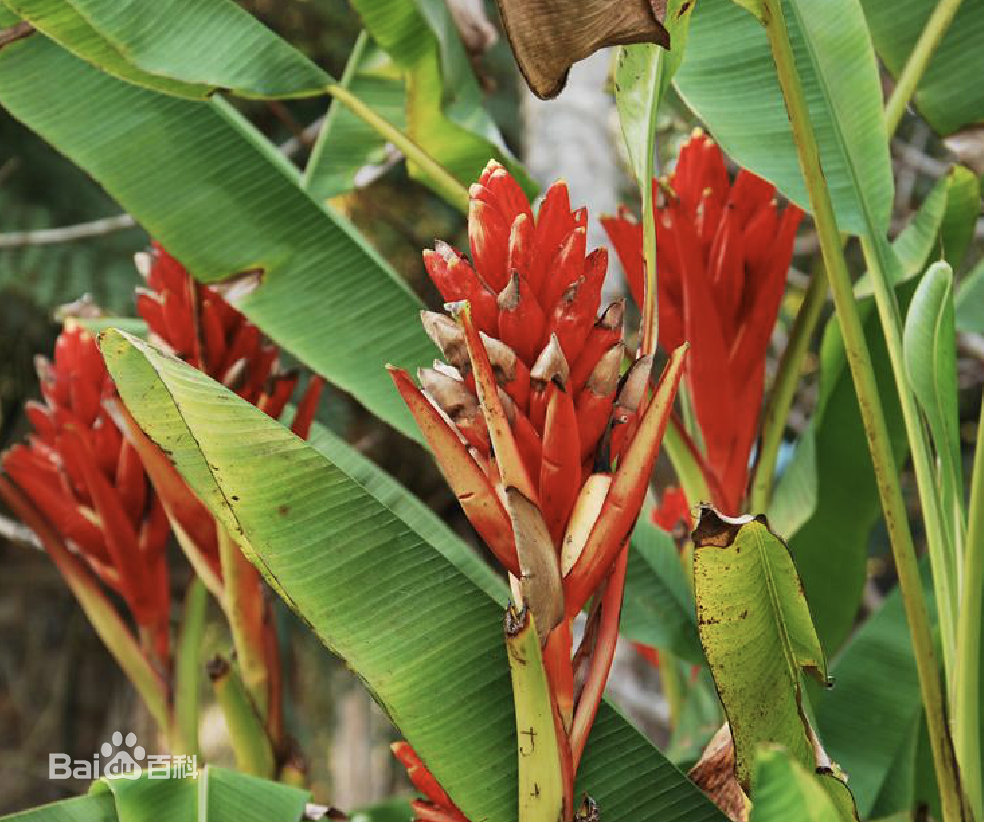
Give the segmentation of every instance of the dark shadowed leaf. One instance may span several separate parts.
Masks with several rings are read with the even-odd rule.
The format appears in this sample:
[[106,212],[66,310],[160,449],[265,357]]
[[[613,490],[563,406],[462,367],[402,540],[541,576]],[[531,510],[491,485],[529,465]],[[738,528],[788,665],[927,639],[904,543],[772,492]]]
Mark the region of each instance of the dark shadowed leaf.
[[697,632],[695,605],[677,547],[669,534],[649,523],[640,522],[634,531],[627,572],[620,630],[626,637],[647,645],[668,650],[691,663],[702,664],[704,660]]
[[[922,712],[919,685],[901,595],[897,588],[873,616],[869,618],[834,661],[831,668],[834,687],[816,695],[813,702],[819,730],[829,753],[845,770],[861,816],[868,819],[877,805],[881,807],[878,816],[885,816],[908,808],[912,795],[918,725]],[[932,611],[933,595],[927,565],[923,562],[924,594]]]
[[[929,61],[916,92],[914,103],[919,112],[939,134],[948,135],[967,125],[984,122],[984,85],[979,81],[984,74],[984,52],[978,46],[984,38],[984,17],[979,6],[972,1],[962,4]],[[898,0],[888,3],[877,0],[861,0],[876,50],[890,72],[897,78],[908,59],[931,14],[937,5],[936,0]]]

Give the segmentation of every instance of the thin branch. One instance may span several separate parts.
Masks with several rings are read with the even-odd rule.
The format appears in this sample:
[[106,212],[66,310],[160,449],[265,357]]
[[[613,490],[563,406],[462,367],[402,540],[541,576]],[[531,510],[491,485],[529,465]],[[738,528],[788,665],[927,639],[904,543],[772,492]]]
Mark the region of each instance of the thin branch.
[[[106,235],[138,226],[136,221],[130,214],[121,214],[115,216],[64,227],[26,231],[11,232],[0,234],[0,250],[64,243]],[[305,128],[299,135],[288,140],[278,147],[285,156],[290,157],[314,140],[322,127],[325,117],[320,117]],[[0,45],[3,44],[3,32],[0,32]],[[7,167],[6,163],[0,170],[0,175]]]
[[29,23],[25,21],[20,22],[0,31],[0,49],[1,49],[17,41],[25,38],[35,33],[36,29]]
[[0,234],[0,249],[11,249],[32,246],[56,244],[105,235],[136,226],[136,221],[128,213],[65,227],[14,232]]

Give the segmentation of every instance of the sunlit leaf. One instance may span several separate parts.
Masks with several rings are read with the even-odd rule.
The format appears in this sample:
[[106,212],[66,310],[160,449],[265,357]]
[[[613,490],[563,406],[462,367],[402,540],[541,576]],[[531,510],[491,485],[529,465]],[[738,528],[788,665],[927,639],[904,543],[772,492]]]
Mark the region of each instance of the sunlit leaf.
[[218,88],[249,97],[283,97],[320,95],[334,79],[231,0],[132,0],[124,6],[111,0],[4,0],[6,5],[68,50],[116,76],[167,93],[201,100]]
[[[502,607],[456,567],[442,543],[431,544],[373,494],[319,452],[202,374],[134,339],[113,331],[103,334],[103,350],[125,404],[150,437],[168,451],[186,480],[223,524],[235,531],[245,551],[325,643],[352,666],[463,811],[472,819],[515,820],[516,750],[512,695],[501,632]],[[580,783],[606,810],[606,818],[630,822],[637,808],[644,805],[667,820],[719,820],[720,814],[667,760],[608,707],[601,708],[581,768]]]
[[[441,0],[353,0],[353,6],[360,16],[368,33],[404,72],[406,88],[405,122],[409,136],[426,147],[429,153],[466,186],[475,181],[490,158],[496,157],[509,169],[530,196],[536,195],[536,186],[507,149],[495,124],[483,106],[483,96],[446,3]],[[411,175],[417,173],[415,166],[410,164]]]
[[755,750],[764,743],[782,744],[796,761],[809,768],[816,768],[816,754],[804,720],[800,675],[804,671],[825,682],[826,662],[793,561],[786,545],[771,531],[763,518],[722,519],[713,509],[704,508],[694,534],[694,575],[700,637],[734,739],[736,776],[747,793],[750,787]]

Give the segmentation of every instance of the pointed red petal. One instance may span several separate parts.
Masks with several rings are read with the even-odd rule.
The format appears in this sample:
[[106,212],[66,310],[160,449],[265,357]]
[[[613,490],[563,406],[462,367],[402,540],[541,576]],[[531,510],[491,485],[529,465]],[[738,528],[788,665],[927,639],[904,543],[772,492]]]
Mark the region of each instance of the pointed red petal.
[[406,372],[392,367],[388,367],[393,380],[426,439],[443,474],[469,520],[489,548],[503,565],[512,573],[519,575],[519,564],[509,518],[489,479],[475,461],[453,428],[441,413],[414,384]]
[[686,347],[680,347],[672,353],[654,394],[639,425],[638,431],[620,462],[600,515],[593,527],[584,548],[564,582],[567,596],[567,613],[571,615],[578,613],[611,567],[637,520],[682,374]]
[[528,499],[536,503],[537,497],[534,486],[523,465],[497,391],[496,380],[487,350],[473,321],[469,307],[465,304],[460,306],[456,317],[461,324],[464,331],[480,404],[489,430],[496,462],[505,485],[516,488]]
[[580,449],[577,418],[571,396],[564,389],[558,388],[551,395],[544,422],[542,460],[539,476],[540,507],[555,546],[559,546],[564,534],[569,517],[580,490]]
[[308,438],[320,398],[325,384],[323,379],[318,375],[312,375],[309,381],[301,400],[298,405],[296,413],[291,425],[291,429],[296,435],[305,440]]

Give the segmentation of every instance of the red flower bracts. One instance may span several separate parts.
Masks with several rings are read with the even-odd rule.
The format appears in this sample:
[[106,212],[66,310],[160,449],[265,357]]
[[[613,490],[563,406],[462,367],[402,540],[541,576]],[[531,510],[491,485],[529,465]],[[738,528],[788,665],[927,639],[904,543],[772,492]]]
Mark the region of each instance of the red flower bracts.
[[[280,417],[298,382],[298,373],[281,371],[277,365],[278,348],[264,338],[258,328],[222,297],[216,289],[195,281],[184,267],[158,244],[153,242],[151,252],[137,256],[138,268],[146,280],[148,288],[137,290],[136,304],[138,312],[148,325],[154,343],[170,351],[196,368],[203,371],[276,419]],[[302,437],[307,437],[323,382],[316,376],[311,388],[299,405],[293,428]]]
[[674,486],[666,489],[661,497],[659,506],[653,509],[652,516],[653,523],[668,532],[672,533],[683,530],[688,536],[693,529],[693,523],[690,506],[682,488]]
[[[555,701],[561,750],[566,750],[565,774],[572,779],[604,685],[614,650],[628,538],[637,519],[682,370],[684,347],[674,352],[654,393],[650,392],[652,357],[641,357],[622,367],[628,353],[622,339],[623,305],[615,302],[598,315],[607,262],[605,249],[586,252],[586,211],[571,209],[566,184],[556,183],[547,191],[536,216],[517,182],[493,160],[470,190],[469,229],[472,262],[444,242],[423,254],[427,271],[448,304],[451,316],[425,311],[422,323],[446,360],[419,371],[420,389],[405,371],[391,368],[392,376],[471,523],[520,588],[521,598],[531,611],[544,649],[544,663]],[[592,634],[593,645],[572,659],[570,623],[593,595],[600,606],[592,612],[602,627]],[[586,683],[575,705],[572,682],[581,674]]]
[[414,822],[469,822],[452,801],[423,763],[409,743],[402,741],[391,743],[392,752],[404,767],[413,785],[426,799],[412,800],[411,804],[414,814]]
[[[772,185],[742,169],[731,184],[720,148],[709,138],[697,132],[681,149],[677,165],[664,191],[654,180],[657,235],[659,337],[664,349],[671,350],[686,339],[691,345],[687,368],[687,380],[704,444],[706,461],[721,493],[715,504],[729,515],[739,513],[745,492],[750,452],[754,440],[763,393],[766,351],[777,316],[802,210],[789,204],[780,214]],[[642,227],[623,209],[616,218],[601,218],[625,270],[634,299],[642,306],[644,275]]]
[[[162,662],[168,659],[169,588],[164,549],[171,530],[165,505],[197,551],[197,570],[221,578],[214,519],[188,488],[163,453],[132,424],[115,391],[94,337],[70,319],[56,342],[53,364],[39,357],[37,368],[45,403],[27,403],[26,412],[35,430],[25,445],[16,445],[2,456],[2,466],[66,542],[77,551],[105,584],[120,593],[138,625],[153,639],[155,653]],[[150,289],[138,291],[137,305],[156,342],[224,382],[273,417],[280,416],[296,384],[298,375],[279,372],[276,348],[263,340],[258,330],[214,290],[196,283],[179,263],[156,244],[150,254],[137,258]],[[297,408],[292,430],[306,438],[324,382],[314,376]]]
[[155,651],[161,660],[168,657],[169,588],[164,552],[170,529],[162,504],[151,488],[136,449],[124,438],[103,402],[115,393],[94,337],[70,321],[56,343],[53,363],[38,357],[37,368],[45,403],[28,402],[25,410],[35,430],[25,445],[15,445],[2,456],[2,467],[63,537],[70,542],[102,581],[122,596],[138,625],[153,639]]
[[[275,419],[280,417],[298,382],[298,373],[281,371],[278,364],[278,348],[265,339],[257,327],[225,300],[215,288],[198,283],[181,264],[158,244],[153,242],[150,253],[137,255],[137,267],[149,287],[137,290],[136,304],[138,312],[147,324],[152,342],[208,374]],[[206,563],[216,578],[221,576],[215,527],[212,516],[190,491],[174,468],[158,449],[148,444],[136,426],[128,423],[131,436],[141,444],[141,454],[157,489],[197,551],[196,563]],[[320,377],[313,376],[298,406],[291,427],[298,436],[307,438],[324,383]]]

